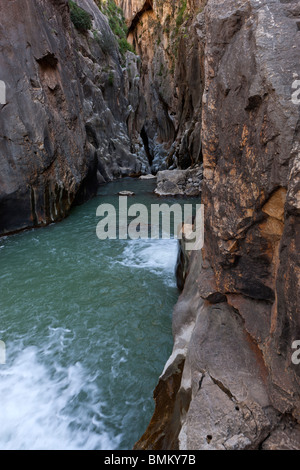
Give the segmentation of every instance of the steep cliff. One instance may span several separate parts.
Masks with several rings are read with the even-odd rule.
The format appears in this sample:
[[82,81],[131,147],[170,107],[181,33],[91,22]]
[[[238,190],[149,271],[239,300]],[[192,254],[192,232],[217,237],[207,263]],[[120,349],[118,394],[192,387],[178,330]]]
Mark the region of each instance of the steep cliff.
[[141,65],[140,100],[133,124],[133,131],[142,137],[154,170],[170,167],[186,168],[202,160],[201,147],[201,99],[203,91],[203,37],[201,25],[204,0],[182,1],[175,2],[171,0],[117,0],[119,5],[123,8],[129,29],[128,41],[132,44],[141,58]]
[[204,10],[197,15],[197,22],[202,26],[198,36],[204,38],[204,75],[197,79],[203,83],[202,116],[198,123],[201,127],[204,170],[202,202],[205,206],[205,242],[203,250],[191,254],[188,277],[173,315],[174,350],[161,376],[155,392],[156,409],[148,428],[135,447],[143,449],[262,449],[300,448],[300,366],[292,362],[293,341],[300,339],[300,234],[299,187],[300,136],[299,105],[292,100],[293,83],[300,75],[300,7],[297,1],[209,0]]
[[[0,235],[27,227],[42,225],[62,218],[67,215],[73,203],[82,201],[94,194],[98,183],[131,173],[149,172],[149,165],[143,148],[136,154],[128,135],[127,120],[134,107],[134,92],[129,96],[127,91],[132,81],[126,74],[126,68],[120,55],[116,39],[109,26],[107,18],[102,14],[93,0],[84,0],[76,2],[89,13],[91,26],[87,31],[76,29],[70,19],[69,3],[65,0],[55,1],[39,0],[35,2],[17,0],[7,5],[2,2],[0,6],[1,19],[0,30],[1,57],[0,62],[1,79],[6,85],[6,103],[0,107]],[[131,62],[136,62],[136,56],[131,54]]]
[[148,428],[136,445],[136,449],[257,449],[300,448],[300,365],[292,362],[292,343],[300,339],[300,196],[300,136],[299,105],[292,100],[293,84],[300,76],[300,6],[296,0],[117,0],[126,18],[129,41],[138,55],[127,50],[122,33],[118,39],[110,28],[116,26],[108,16],[112,2],[78,0],[77,4],[87,12],[90,25],[85,31],[74,27],[67,0],[16,0],[8,6],[0,4],[0,72],[7,89],[6,104],[0,105],[0,235],[24,228],[46,224],[64,217],[74,203],[79,203],[96,193],[97,184],[123,175],[144,173],[166,167],[183,169],[203,161],[202,201],[205,206],[205,244],[201,251],[182,255],[184,288],[173,314],[174,350],[165,367],[154,394],[157,407]]

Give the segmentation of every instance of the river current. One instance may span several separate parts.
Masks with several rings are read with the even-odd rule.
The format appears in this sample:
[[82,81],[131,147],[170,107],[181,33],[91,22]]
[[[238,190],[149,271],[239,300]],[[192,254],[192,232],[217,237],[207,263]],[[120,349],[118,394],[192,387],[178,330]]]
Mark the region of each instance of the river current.
[[116,204],[119,190],[129,189],[138,193],[133,202],[149,204],[158,200],[152,193],[154,182],[125,179],[102,186],[97,197],[82,206],[74,208],[67,219],[44,228],[31,230],[0,239],[0,318],[0,339],[5,342],[6,362],[0,366],[0,449],[130,449],[146,429],[154,410],[153,391],[172,348],[171,320],[173,307],[178,297],[174,273],[177,254],[177,240],[99,240],[96,235],[97,218],[96,209],[102,202]]

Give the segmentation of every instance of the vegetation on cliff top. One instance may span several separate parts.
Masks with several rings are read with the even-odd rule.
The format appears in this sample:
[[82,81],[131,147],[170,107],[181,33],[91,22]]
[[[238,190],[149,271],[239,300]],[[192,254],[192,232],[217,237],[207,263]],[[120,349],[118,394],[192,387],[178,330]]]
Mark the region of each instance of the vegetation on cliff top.
[[124,14],[122,9],[117,6],[114,0],[97,0],[96,2],[99,8],[108,18],[110,27],[117,39],[120,52],[123,57],[127,51],[135,52],[134,51],[133,47],[128,43],[127,38],[127,34],[128,30],[125,19]]
[[71,19],[74,25],[78,30],[82,31],[86,31],[92,28],[92,20],[90,14],[80,7],[73,1],[69,0],[70,13]]
[[177,15],[176,22],[176,27],[178,28],[182,25],[185,20],[185,15],[187,7],[187,0],[183,0],[181,3],[181,5]]

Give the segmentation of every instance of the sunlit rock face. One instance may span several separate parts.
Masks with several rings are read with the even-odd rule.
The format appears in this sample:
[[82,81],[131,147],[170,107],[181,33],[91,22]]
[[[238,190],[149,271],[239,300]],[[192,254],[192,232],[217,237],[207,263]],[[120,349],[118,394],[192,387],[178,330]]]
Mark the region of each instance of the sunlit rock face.
[[148,5],[154,4],[152,0],[117,0],[116,2],[120,8],[122,8],[125,17],[128,25],[130,26],[135,17],[148,7]]
[[155,392],[156,409],[149,427],[135,446],[144,449],[174,448],[189,449],[299,449],[300,392],[300,366],[293,360],[293,342],[300,339],[300,220],[299,215],[300,163],[299,102],[292,98],[300,71],[299,3],[292,1],[254,1],[209,0],[204,10],[198,17],[204,42],[202,113],[200,122],[204,173],[202,187],[202,201],[205,206],[205,238],[203,250],[189,255],[189,267],[184,289],[173,312],[174,350],[163,372]]
[[205,1],[201,0],[182,2],[175,2],[171,0],[147,0],[143,1],[125,0],[118,0],[118,4],[123,8],[129,29],[128,40],[134,47],[141,61],[140,100],[135,119],[135,131],[142,136],[154,171],[177,167],[181,169],[185,169],[194,164],[202,161],[201,136],[201,121],[204,67],[203,17],[202,13]]

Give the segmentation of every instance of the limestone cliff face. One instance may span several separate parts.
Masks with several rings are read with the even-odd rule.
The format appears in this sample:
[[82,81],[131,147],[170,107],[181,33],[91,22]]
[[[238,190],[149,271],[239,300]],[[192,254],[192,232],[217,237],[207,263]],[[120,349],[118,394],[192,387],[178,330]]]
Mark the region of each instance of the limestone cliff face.
[[206,1],[202,0],[175,2],[171,0],[118,0],[118,4],[124,9],[129,29],[128,41],[132,43],[141,60],[140,102],[135,117],[133,130],[142,137],[149,155],[154,170],[170,167],[186,168],[202,160],[201,147],[201,99],[203,91],[203,36],[201,26],[203,7]]
[[2,2],[0,6],[1,19],[0,32],[1,53],[0,58],[0,79],[5,82],[7,93],[6,104],[0,107],[0,234],[7,233],[27,227],[46,224],[64,217],[74,202],[81,202],[95,193],[98,181],[106,181],[123,175],[150,171],[144,154],[133,154],[126,123],[132,107],[126,91],[130,85],[130,80],[126,78],[116,42],[106,19],[93,0],[84,0],[76,2],[91,14],[92,29],[84,33],[77,31],[71,22],[68,1],[18,0],[7,5]]
[[148,428],[135,447],[145,449],[300,449],[300,366],[292,362],[292,342],[300,339],[300,220],[299,191],[300,133],[299,106],[292,101],[292,84],[300,75],[300,9],[297,1],[210,0],[198,19],[205,42],[204,57],[204,76],[197,79],[204,82],[201,125],[204,171],[202,202],[205,206],[205,242],[203,251],[190,254],[189,274],[173,315],[174,350],[163,372],[155,392],[156,410]]
[[128,25],[130,27],[132,23],[132,21],[146,9],[148,5],[152,7],[152,0],[117,0],[117,3],[123,11]]

